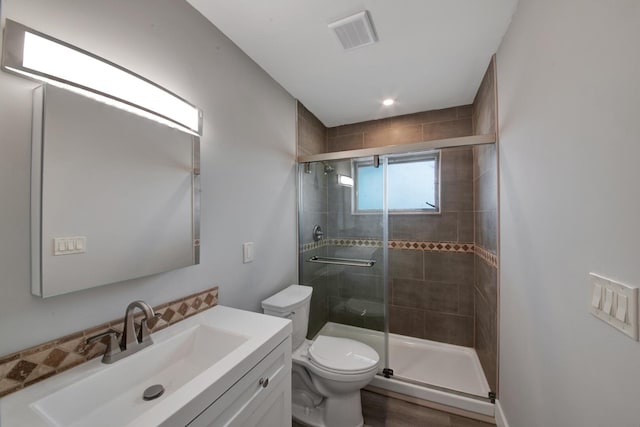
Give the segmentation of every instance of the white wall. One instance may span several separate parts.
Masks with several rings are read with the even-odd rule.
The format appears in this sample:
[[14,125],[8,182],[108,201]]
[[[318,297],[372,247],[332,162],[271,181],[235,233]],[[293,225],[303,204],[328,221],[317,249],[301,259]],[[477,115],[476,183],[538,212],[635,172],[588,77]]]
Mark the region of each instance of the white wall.
[[[167,273],[43,300],[31,295],[29,287],[29,222],[31,91],[36,83],[0,71],[0,356],[123,315],[127,302],[141,298],[152,304],[157,304],[216,285],[220,285],[220,303],[257,311],[261,299],[296,280],[295,131],[295,103],[293,98],[222,34],[185,2],[173,0],[57,0],[3,0],[2,18],[9,18],[104,57],[146,77],[187,99],[204,110],[204,135],[201,141],[202,181],[201,265]],[[242,264],[241,244],[247,240],[256,242],[256,260],[251,264]]]
[[588,273],[592,271],[635,285],[640,285],[640,189],[640,48],[640,3],[636,0],[520,0],[518,10],[497,54],[500,134],[501,240],[500,401],[511,426],[639,427],[640,423],[640,345],[588,313]]

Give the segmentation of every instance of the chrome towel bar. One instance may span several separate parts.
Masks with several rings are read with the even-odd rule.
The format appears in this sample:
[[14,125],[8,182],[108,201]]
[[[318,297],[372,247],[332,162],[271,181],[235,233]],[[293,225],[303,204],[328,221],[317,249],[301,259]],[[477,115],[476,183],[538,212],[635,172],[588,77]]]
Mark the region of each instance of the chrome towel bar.
[[313,256],[306,260],[307,262],[327,264],[342,265],[348,266],[365,267],[373,267],[377,261],[373,260],[369,260],[353,259],[341,258],[323,257]]

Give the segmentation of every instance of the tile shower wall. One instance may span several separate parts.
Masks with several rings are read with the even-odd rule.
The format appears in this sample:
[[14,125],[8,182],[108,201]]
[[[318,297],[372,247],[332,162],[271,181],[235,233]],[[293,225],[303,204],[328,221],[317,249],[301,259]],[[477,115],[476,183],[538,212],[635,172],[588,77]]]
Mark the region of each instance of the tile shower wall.
[[327,129],[320,120],[303,105],[298,100],[297,105],[297,129],[298,155],[312,155],[327,152],[327,144],[328,134]]
[[313,256],[327,256],[327,247],[321,242],[314,242],[313,235],[313,229],[315,225],[320,225],[325,232],[327,228],[327,196],[328,184],[321,163],[312,164],[310,173],[306,173],[302,170],[299,171],[302,200],[299,219],[300,227],[300,278],[301,284],[313,287],[308,332],[308,337],[313,337],[327,321],[327,265],[310,263],[305,260]]
[[[473,240],[473,160],[471,147],[441,150],[442,213],[437,215],[389,215],[389,269],[390,291],[389,310],[390,332],[473,347],[473,253],[435,245],[430,246],[425,242],[446,242],[464,244],[471,249]],[[328,182],[328,212],[327,235],[335,239],[363,241],[359,243],[328,244],[328,256],[375,260],[376,264],[370,268],[332,266],[326,269],[325,276],[328,294],[328,320],[340,323],[380,330],[384,329],[383,316],[384,287],[383,278],[383,247],[374,243],[382,240],[382,215],[352,215],[352,188],[337,185],[335,174],[352,174],[350,160],[331,163],[335,170]]]
[[[472,254],[475,238],[490,239],[491,216],[482,214],[474,202],[477,162],[489,162],[491,158],[478,159],[486,153],[466,147],[442,150],[442,213],[438,215],[391,215],[389,219],[390,260],[389,319],[391,332],[466,346],[474,346],[478,337],[486,344],[491,340],[491,315],[478,318],[476,306],[488,300],[477,302],[481,291],[491,288],[491,279],[485,279],[486,270],[476,271],[478,260],[495,259],[495,253],[483,251],[484,258]],[[352,174],[349,160],[330,163],[336,170],[326,175],[322,164],[314,164],[311,172],[302,178],[304,205],[301,215],[303,259],[314,255],[377,260],[373,268],[329,266],[301,262],[302,282],[314,287],[309,335],[314,335],[327,320],[375,329],[383,330],[382,246],[366,242],[381,242],[383,220],[379,215],[351,215],[351,190],[334,183],[336,173]],[[476,107],[469,105],[329,128],[327,132],[327,151],[340,151],[492,132],[482,127],[493,118],[484,111],[487,101],[484,95],[476,98]],[[319,125],[312,131],[307,127],[318,119],[307,120],[310,113],[299,103],[299,121],[308,128],[299,130],[299,154],[317,153],[321,148],[323,131]],[[312,244],[311,231],[315,223],[320,224],[331,241]],[[441,242],[459,243],[469,250],[447,250]],[[497,352],[487,345],[487,359]],[[482,288],[482,283],[490,283],[486,289]],[[361,244],[347,243],[359,240]]]
[[466,105],[439,110],[428,111],[376,120],[333,127],[328,129],[328,151],[331,152],[419,142],[423,141],[472,135],[472,105]]
[[[491,389],[497,393],[498,330],[497,330],[498,320],[497,316],[498,310],[497,235],[497,149],[495,144],[474,146],[474,163],[473,167],[475,248],[474,265],[474,295],[475,307],[474,322],[475,348]],[[495,58],[493,58],[483,79],[474,103],[473,120],[475,134],[496,133]]]
[[[473,256],[466,253],[445,252],[391,248],[389,252],[390,273],[389,318],[391,332],[469,346],[473,346]],[[472,155],[471,148],[443,150],[442,159],[442,213],[438,215],[391,215],[389,219],[389,240],[429,242],[473,242]],[[472,105],[460,106],[328,128],[328,152],[411,143],[429,140],[472,135]],[[353,268],[333,272],[336,280],[330,292],[329,319],[359,326],[381,329],[383,290],[381,265],[379,261],[374,268],[366,272]],[[367,238],[375,239],[381,236],[381,217],[373,215],[351,215],[350,190],[329,186],[329,229],[332,237]],[[382,248],[333,248],[333,255],[365,257],[382,261]],[[366,315],[352,308],[355,300],[358,308],[367,307]],[[461,263],[464,274],[457,274],[456,263]]]
[[[390,304],[389,317],[390,332],[464,346],[474,346],[473,254],[465,252],[441,251],[421,251],[402,249],[391,249],[389,253]],[[441,215],[390,215],[389,221],[390,227],[389,240],[406,240],[452,242],[473,246],[473,186],[472,175],[473,155],[470,147],[441,150]]]
[[327,235],[337,240],[328,242],[328,255],[332,257],[368,260],[376,261],[372,267],[343,266],[333,265],[327,269],[328,313],[328,321],[384,331],[384,288],[382,239],[383,235],[383,219],[382,214],[352,215],[352,188],[339,185],[336,178],[337,174],[352,176],[351,160],[347,159],[331,163],[335,170],[328,179],[328,214]]
[[[320,264],[307,263],[303,259],[315,256],[327,256],[327,248],[321,242],[314,243],[312,232],[315,224],[320,225],[325,231],[327,226],[327,179],[322,164],[314,164],[308,174],[301,170],[299,172],[301,191],[300,195],[303,199],[300,204],[299,221],[300,226],[299,251],[301,255],[299,268],[301,284],[313,287],[308,332],[308,337],[313,337],[327,321],[327,266]],[[327,151],[327,129],[318,118],[309,111],[303,104],[297,101],[297,129],[298,155],[307,155],[323,153]]]

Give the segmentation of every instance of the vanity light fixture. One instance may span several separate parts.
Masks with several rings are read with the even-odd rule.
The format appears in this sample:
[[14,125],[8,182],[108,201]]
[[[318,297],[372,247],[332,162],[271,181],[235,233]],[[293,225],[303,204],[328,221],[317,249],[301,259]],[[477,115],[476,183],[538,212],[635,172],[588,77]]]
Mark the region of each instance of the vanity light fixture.
[[385,106],[392,106],[395,102],[395,100],[391,98],[386,98],[388,99],[383,100],[382,104]]
[[2,69],[63,88],[145,117],[198,136],[202,135],[202,111],[171,92],[140,76],[100,57],[34,30],[7,18],[4,31],[2,59]]

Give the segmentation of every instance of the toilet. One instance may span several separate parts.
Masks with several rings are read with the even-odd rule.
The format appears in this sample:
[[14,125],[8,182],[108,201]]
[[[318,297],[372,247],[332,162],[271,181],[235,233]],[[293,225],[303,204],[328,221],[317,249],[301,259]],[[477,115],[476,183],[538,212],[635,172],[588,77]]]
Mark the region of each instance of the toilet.
[[292,285],[261,302],[265,314],[292,319],[293,328],[292,337],[292,410],[294,419],[311,427],[358,427],[363,425],[360,390],[372,380],[378,369],[380,358],[376,351],[366,344],[350,339],[319,335],[314,341],[305,339],[307,331],[312,287],[299,285]]

